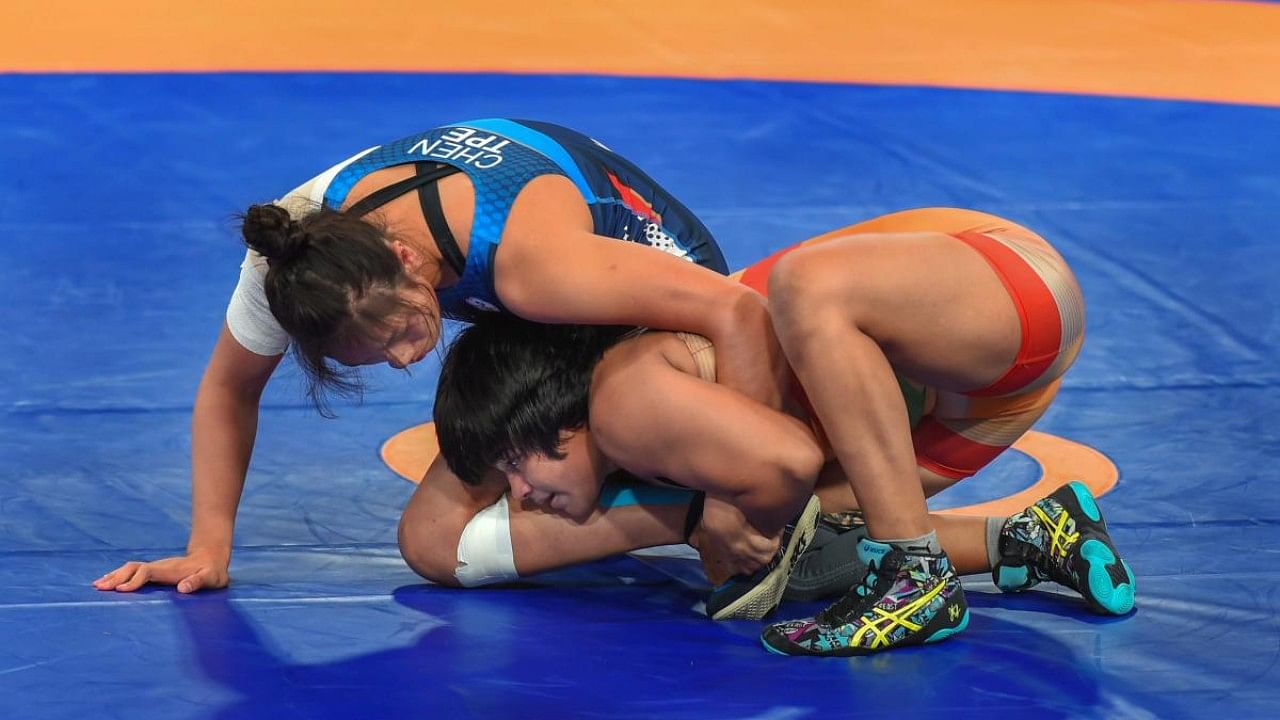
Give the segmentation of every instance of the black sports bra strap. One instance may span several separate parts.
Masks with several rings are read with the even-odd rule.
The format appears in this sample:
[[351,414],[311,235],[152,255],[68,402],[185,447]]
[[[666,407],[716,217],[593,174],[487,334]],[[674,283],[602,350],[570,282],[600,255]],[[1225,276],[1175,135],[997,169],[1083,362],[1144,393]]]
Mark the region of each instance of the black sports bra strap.
[[[464,273],[466,261],[450,229],[443,211],[437,185],[432,181],[418,186],[418,194],[421,208],[428,227],[443,257],[460,279]],[[438,171],[429,169],[426,165],[419,163],[417,167],[418,177],[426,177]],[[450,166],[444,166],[456,172],[458,170]]]
[[427,223],[433,237],[444,258],[459,276],[463,274],[465,261],[444,217],[435,182],[447,176],[461,171],[458,167],[442,164],[415,163],[416,174],[375,191],[347,209],[346,213],[358,217],[362,216],[415,189],[419,191],[420,203]]

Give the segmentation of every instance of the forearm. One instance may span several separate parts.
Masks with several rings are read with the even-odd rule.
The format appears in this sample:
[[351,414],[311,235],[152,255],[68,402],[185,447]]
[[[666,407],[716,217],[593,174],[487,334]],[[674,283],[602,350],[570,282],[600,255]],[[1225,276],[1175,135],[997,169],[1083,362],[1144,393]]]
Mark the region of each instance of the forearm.
[[575,523],[560,515],[535,509],[526,510],[519,501],[512,501],[510,518],[512,542],[515,564],[521,577],[588,562],[639,549],[684,542],[683,528],[688,511],[688,504],[656,505],[631,505],[598,509],[585,523]]
[[[407,505],[399,527],[399,547],[407,564],[426,579],[449,586],[481,586],[498,581],[508,581],[645,547],[683,542],[689,500],[681,502],[619,505],[600,509],[582,524],[559,514],[526,508],[517,499],[495,505],[506,489],[505,483],[487,482],[475,487],[461,483],[438,456]],[[458,573],[470,564],[469,572],[492,576],[477,584],[475,575],[464,577]]]
[[727,277],[643,246],[587,234],[550,234],[543,228],[525,238],[520,232],[505,238],[495,258],[495,288],[508,309],[526,319],[547,323],[614,324],[699,334],[711,340],[723,355],[717,360],[719,381],[772,408],[781,406],[780,380],[785,372],[781,350],[773,335],[766,300],[755,291]]
[[254,394],[239,394],[219,388],[206,380],[198,391],[192,423],[192,526],[187,550],[204,549],[230,555],[235,518],[256,433],[258,418],[258,396]]
[[787,369],[781,347],[774,333],[766,299],[742,285],[739,292],[726,293],[716,308],[707,314],[702,332],[717,349],[717,382],[735,390],[755,401],[775,409],[780,408],[786,391]]

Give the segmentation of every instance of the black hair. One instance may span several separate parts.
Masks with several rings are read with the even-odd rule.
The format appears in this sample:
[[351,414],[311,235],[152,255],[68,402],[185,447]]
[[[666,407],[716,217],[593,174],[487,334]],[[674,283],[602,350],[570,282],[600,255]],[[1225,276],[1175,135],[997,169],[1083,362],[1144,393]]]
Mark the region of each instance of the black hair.
[[[358,397],[364,389],[356,371],[338,366],[329,359],[328,353],[350,342],[376,337],[397,312],[409,307],[397,291],[405,287],[423,285],[407,273],[389,244],[386,229],[373,222],[322,207],[295,220],[283,208],[273,205],[252,205],[240,218],[245,245],[266,258],[269,267],[263,284],[270,310],[292,341],[293,354],[308,379],[308,394],[322,415],[331,416],[324,398],[325,392]],[[438,323],[439,307],[412,307]]]
[[607,349],[636,331],[631,327],[539,324],[508,315],[483,316],[457,336],[444,361],[437,390],[434,413],[440,451],[453,472],[466,483],[477,484],[495,464],[508,458],[536,454],[562,460],[561,433],[587,427],[590,388],[593,370]]

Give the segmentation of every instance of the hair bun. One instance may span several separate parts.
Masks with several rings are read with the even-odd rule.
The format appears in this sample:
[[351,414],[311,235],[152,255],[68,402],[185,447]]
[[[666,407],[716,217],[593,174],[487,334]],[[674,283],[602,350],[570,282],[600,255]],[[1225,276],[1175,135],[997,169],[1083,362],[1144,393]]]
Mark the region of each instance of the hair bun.
[[242,219],[242,232],[246,245],[266,258],[270,264],[287,262],[305,250],[308,244],[307,238],[300,230],[297,222],[293,221],[286,209],[270,204],[257,204],[249,207]]

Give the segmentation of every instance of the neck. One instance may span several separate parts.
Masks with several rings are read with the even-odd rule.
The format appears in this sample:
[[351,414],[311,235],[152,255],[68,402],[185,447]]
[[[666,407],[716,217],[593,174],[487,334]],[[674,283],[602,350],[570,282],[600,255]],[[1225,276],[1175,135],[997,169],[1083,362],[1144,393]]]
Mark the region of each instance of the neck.
[[437,248],[431,247],[423,252],[422,262],[407,272],[417,281],[428,284],[434,288],[447,287],[457,282],[456,274],[444,262]]

